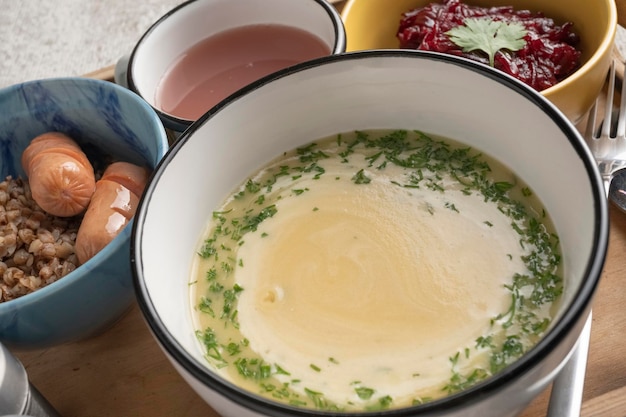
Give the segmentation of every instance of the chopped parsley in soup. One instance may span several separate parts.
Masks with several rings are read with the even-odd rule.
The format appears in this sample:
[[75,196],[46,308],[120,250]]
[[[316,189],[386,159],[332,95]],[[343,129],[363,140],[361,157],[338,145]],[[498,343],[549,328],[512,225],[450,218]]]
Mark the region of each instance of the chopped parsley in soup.
[[466,388],[499,372],[533,346],[549,327],[562,289],[558,240],[547,213],[527,185],[501,163],[457,142],[420,132],[381,130],[340,134],[285,153],[251,177],[213,213],[199,247],[194,267],[191,293],[198,337],[210,366],[226,378],[251,391],[291,405],[326,410],[365,411],[403,407],[434,400]]

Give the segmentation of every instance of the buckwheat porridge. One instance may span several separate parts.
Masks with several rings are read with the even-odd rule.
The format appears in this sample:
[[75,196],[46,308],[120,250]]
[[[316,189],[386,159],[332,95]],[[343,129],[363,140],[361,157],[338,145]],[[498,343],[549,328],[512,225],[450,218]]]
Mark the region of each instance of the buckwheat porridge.
[[74,250],[74,246],[81,217],[62,218],[50,215],[43,211],[33,199],[27,182],[19,178],[9,177],[0,183],[0,302],[8,301],[30,293],[54,282],[76,269],[78,264]]

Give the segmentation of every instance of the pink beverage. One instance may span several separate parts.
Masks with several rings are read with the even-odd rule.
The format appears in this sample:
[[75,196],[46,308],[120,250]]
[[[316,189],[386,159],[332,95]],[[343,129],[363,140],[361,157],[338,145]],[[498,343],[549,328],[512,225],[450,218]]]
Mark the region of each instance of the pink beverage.
[[185,52],[170,66],[157,87],[155,101],[156,107],[167,113],[180,118],[195,120],[217,103],[242,87],[268,74],[300,62],[330,54],[330,47],[316,36],[301,29],[282,25],[266,24],[244,26],[228,30],[209,37],[198,43]]

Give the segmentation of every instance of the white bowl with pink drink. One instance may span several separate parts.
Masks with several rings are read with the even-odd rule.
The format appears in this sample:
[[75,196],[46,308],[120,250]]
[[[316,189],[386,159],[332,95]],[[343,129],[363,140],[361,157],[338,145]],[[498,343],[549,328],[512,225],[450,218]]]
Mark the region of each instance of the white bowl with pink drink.
[[166,128],[179,133],[218,103],[242,87],[276,71],[304,61],[345,51],[346,43],[344,27],[340,16],[331,4],[323,0],[189,0],[168,12],[153,24],[138,41],[129,57],[126,78],[127,86],[149,103],[158,113]]

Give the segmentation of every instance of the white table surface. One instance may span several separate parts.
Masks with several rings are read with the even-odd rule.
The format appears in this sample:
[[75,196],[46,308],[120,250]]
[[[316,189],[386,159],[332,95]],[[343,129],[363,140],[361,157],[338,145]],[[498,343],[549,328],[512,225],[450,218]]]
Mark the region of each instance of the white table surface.
[[86,74],[114,64],[122,56],[128,53],[141,36],[155,21],[183,0],[0,0],[0,88],[17,83],[34,79],[62,76],[73,76]]

